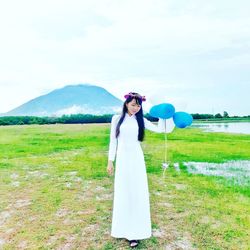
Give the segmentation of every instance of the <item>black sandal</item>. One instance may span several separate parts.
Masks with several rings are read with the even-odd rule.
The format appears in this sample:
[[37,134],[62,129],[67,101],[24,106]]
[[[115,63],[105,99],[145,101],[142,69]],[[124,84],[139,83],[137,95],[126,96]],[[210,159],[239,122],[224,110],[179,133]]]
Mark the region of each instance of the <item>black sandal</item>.
[[129,243],[130,243],[130,247],[133,248],[137,247],[139,242],[137,241],[139,240],[130,240]]

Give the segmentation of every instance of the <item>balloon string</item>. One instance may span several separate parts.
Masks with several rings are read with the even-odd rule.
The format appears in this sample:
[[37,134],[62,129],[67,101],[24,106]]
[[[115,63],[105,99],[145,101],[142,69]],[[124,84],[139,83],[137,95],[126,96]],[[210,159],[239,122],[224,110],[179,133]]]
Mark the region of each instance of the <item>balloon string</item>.
[[[167,164],[167,140],[166,125],[166,120],[164,120],[164,126],[165,134],[164,132],[165,142],[165,158],[164,156],[165,162],[163,163]],[[163,176],[165,176],[165,172],[167,167],[167,165],[165,165],[163,173]]]
[[165,132],[165,163],[167,163],[167,138],[166,129]]

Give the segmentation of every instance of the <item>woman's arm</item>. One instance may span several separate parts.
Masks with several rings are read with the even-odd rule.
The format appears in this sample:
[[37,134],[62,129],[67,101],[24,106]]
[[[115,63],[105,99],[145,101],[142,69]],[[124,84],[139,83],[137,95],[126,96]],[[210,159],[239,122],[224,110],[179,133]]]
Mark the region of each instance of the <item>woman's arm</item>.
[[115,159],[117,146],[116,129],[117,124],[119,115],[113,115],[112,118],[111,123],[110,138],[109,149],[108,160],[110,161],[114,161]]
[[151,122],[145,118],[144,119],[143,117],[144,121],[145,128],[149,130],[154,132],[161,133],[165,132],[165,128],[166,124],[164,119],[159,118],[158,125],[156,125]]

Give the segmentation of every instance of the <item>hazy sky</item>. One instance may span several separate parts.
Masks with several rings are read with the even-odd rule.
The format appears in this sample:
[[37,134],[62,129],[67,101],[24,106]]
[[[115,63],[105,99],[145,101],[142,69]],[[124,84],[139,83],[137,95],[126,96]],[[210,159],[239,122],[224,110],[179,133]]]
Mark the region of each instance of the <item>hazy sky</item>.
[[69,84],[88,83],[102,86],[120,99],[129,91],[137,91],[148,98],[145,108],[161,102],[170,102],[176,107],[177,111],[185,111],[193,113],[216,113],[226,111],[231,115],[250,115],[250,103],[249,99],[250,87],[250,18],[249,14],[250,2],[246,0],[231,1],[221,0],[202,1],[198,0],[75,0],[12,1],[0,1],[0,112],[6,112],[33,98]]

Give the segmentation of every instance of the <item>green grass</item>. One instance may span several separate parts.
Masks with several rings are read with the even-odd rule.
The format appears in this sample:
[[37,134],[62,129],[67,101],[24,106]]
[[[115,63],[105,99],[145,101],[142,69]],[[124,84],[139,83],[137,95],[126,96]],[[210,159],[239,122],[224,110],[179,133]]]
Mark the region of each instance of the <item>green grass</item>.
[[[67,247],[74,249],[129,249],[126,240],[115,239],[110,236],[112,209],[114,176],[109,177],[106,172],[110,124],[88,124],[86,125],[41,125],[0,127],[0,248],[7,249],[52,249]],[[168,246],[177,249],[184,244],[187,248],[208,249],[248,249],[249,242],[250,187],[233,185],[222,177],[197,175],[189,174],[182,163],[190,161],[219,163],[231,160],[250,160],[250,136],[220,133],[205,133],[198,129],[189,128],[184,130],[178,129],[168,135],[168,160],[171,164],[163,178],[161,164],[164,159],[164,135],[146,131],[146,139],[142,144],[146,162],[149,182],[152,225],[154,234],[150,239],[142,240],[139,249],[164,249]],[[176,172],[172,165],[175,161],[181,164],[181,172]]]

